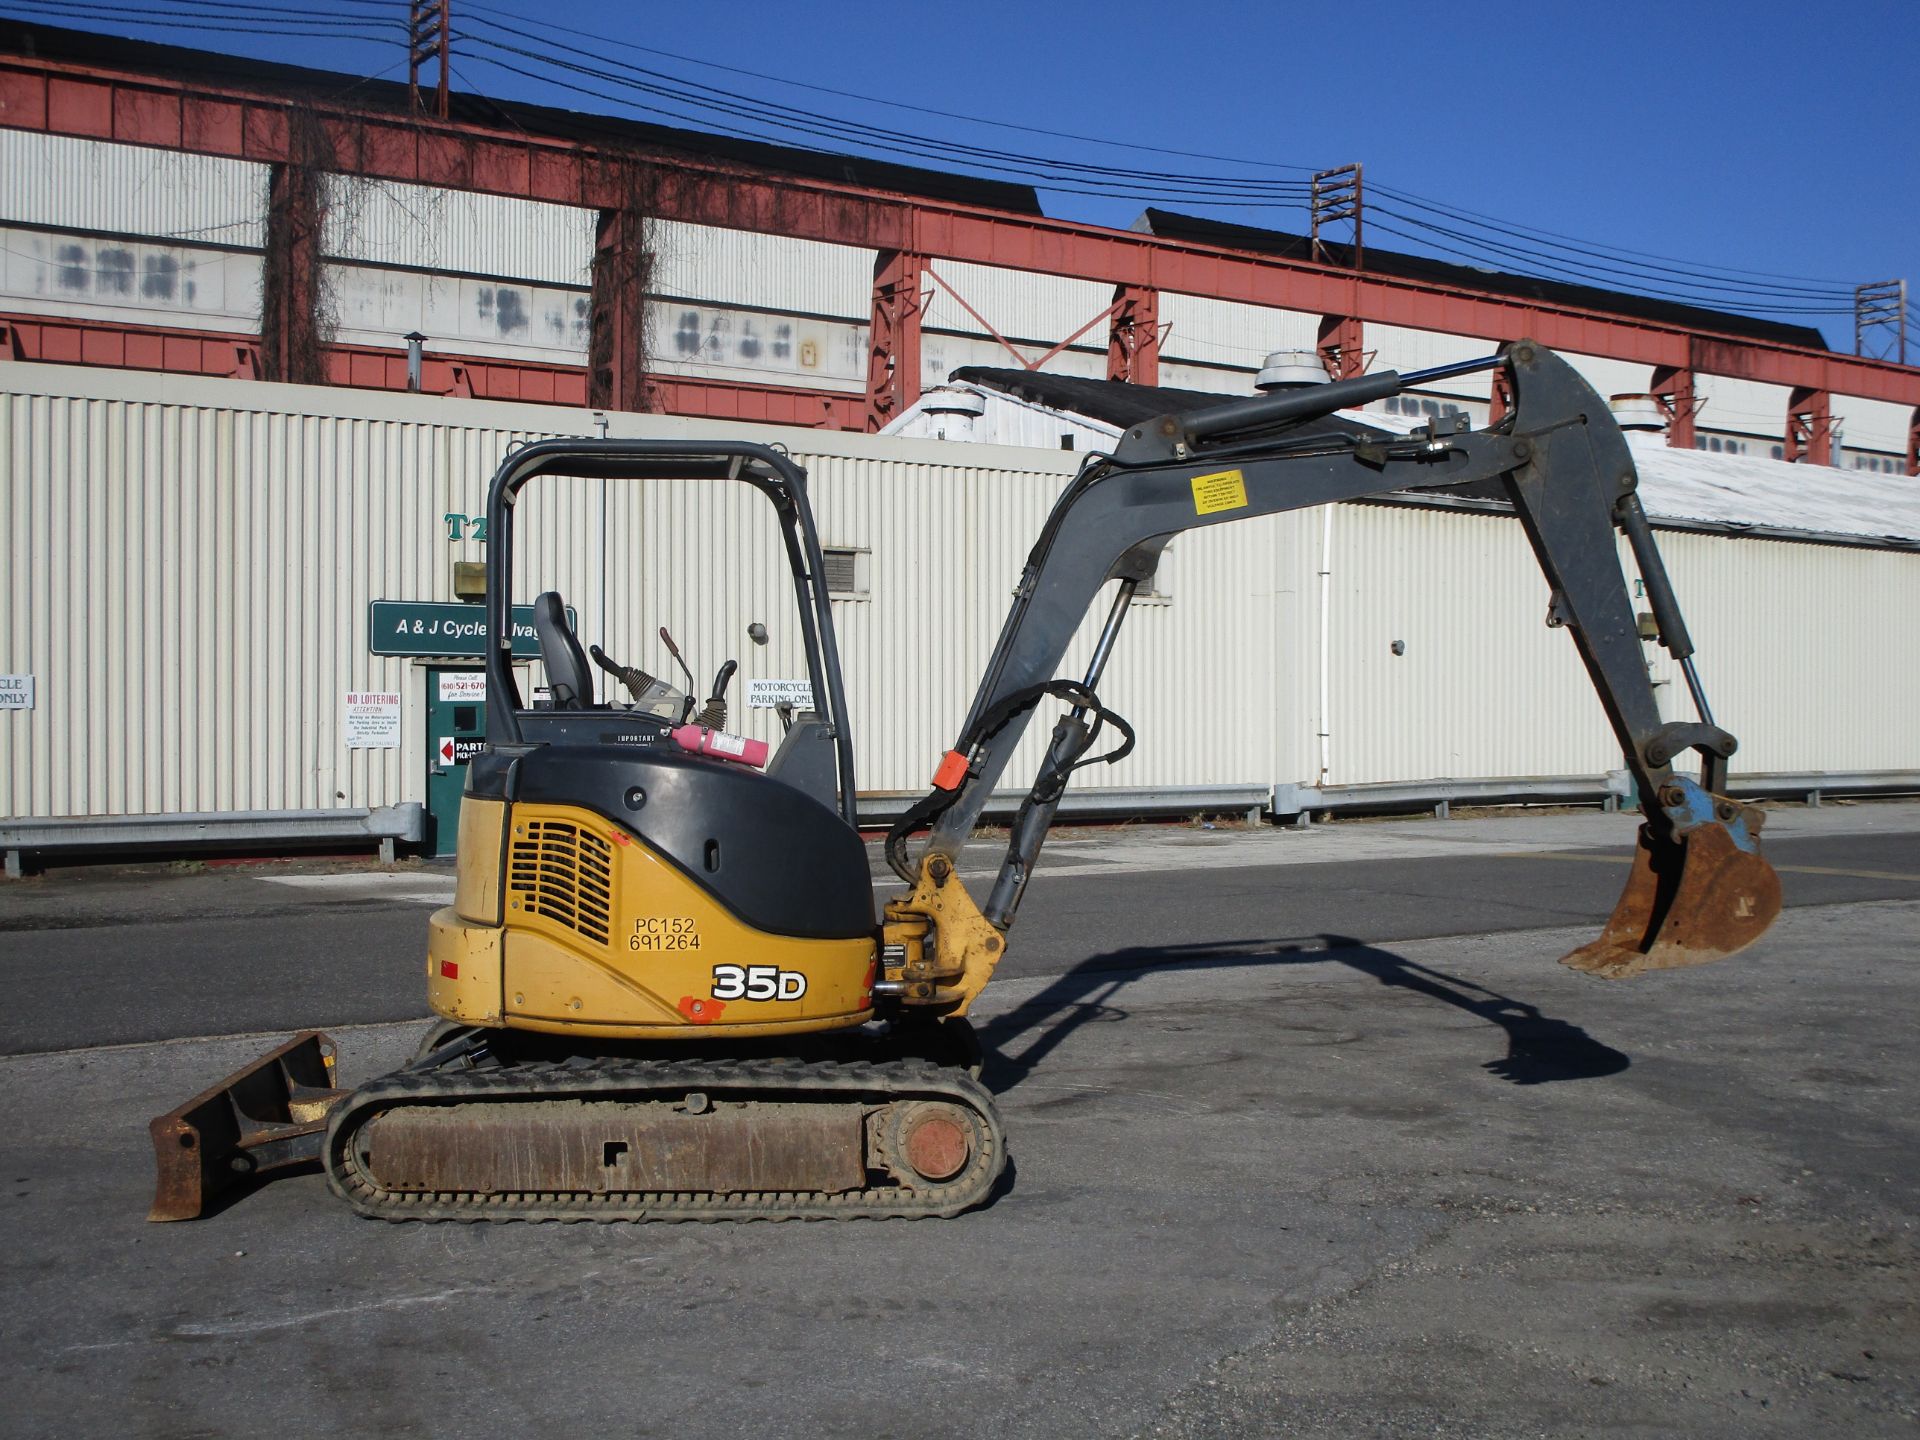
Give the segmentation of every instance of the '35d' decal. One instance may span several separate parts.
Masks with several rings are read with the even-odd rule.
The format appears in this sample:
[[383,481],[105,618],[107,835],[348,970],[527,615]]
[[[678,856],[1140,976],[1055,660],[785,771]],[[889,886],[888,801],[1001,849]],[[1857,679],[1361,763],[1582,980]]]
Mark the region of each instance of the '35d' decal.
[[713,968],[712,998],[723,1000],[790,1001],[799,999],[806,993],[807,983],[804,973],[764,965],[743,967],[735,965],[718,965]]

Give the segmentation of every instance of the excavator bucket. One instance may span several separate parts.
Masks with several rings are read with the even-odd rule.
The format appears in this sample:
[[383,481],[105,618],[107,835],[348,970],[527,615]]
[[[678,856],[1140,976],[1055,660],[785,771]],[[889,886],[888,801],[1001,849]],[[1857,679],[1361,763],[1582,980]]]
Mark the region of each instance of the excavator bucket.
[[1738,952],[1763,936],[1778,915],[1782,903],[1779,877],[1747,836],[1747,827],[1757,828],[1759,815],[1742,820],[1740,838],[1719,820],[1703,823],[1670,839],[1655,841],[1648,826],[1642,826],[1629,879],[1600,937],[1562,958],[1566,966],[1606,979],[1628,979],[1647,971],[1703,964]]
[[155,1222],[198,1218],[219,1192],[250,1177],[318,1161],[330,1110],[351,1092],[334,1087],[335,1045],[323,1032],[309,1031],[295,1037],[174,1110],[149,1122],[157,1170],[155,1198],[148,1219]]

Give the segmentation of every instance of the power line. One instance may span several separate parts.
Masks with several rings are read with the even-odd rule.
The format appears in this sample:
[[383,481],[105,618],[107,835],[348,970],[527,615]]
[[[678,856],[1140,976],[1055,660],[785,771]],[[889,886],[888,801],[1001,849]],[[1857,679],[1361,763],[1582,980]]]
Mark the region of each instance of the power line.
[[531,20],[485,5],[463,0],[461,11],[514,20],[546,30],[637,53],[658,56],[705,68],[816,93],[970,124],[1145,153],[1309,174],[1319,167],[1263,161],[1123,141],[967,115],[804,82],[623,41],[545,21]]
[[[1711,295],[1710,304],[1721,305],[1729,303],[1728,297],[1753,301],[1781,299],[1792,313],[1852,313],[1852,293],[1820,295],[1768,290],[1745,284],[1723,284],[1701,280],[1679,284],[1624,268],[1602,264],[1575,265],[1570,262],[1555,266],[1563,273],[1573,273],[1586,282],[1605,288],[1618,288],[1625,281],[1692,296]],[[1433,234],[1444,236],[1476,248],[1478,252],[1542,267],[1556,263],[1538,254],[1420,220],[1390,208],[1376,206],[1371,214],[1385,214]],[[1801,301],[1825,299],[1831,303],[1824,307],[1804,306]],[[1618,278],[1596,279],[1595,275]]]
[[[212,17],[192,19],[155,18],[150,11],[124,7],[76,3],[72,0],[0,0],[0,9],[30,11],[9,17],[32,21],[46,18],[73,19],[108,24],[203,32],[235,33],[259,36],[262,32],[259,24],[217,23]],[[278,15],[301,22],[294,26],[276,24],[271,32],[273,37],[344,39],[384,45],[393,43],[390,35],[367,32],[390,22],[313,16],[310,11],[278,11]],[[222,14],[218,19],[238,22],[241,17]],[[404,24],[397,29],[404,35]]]
[[[1132,179],[1119,172],[1107,179],[1102,173],[1055,176],[1043,168],[1047,162],[1008,157],[1005,161],[977,158],[970,161],[974,168],[1033,181],[1052,192],[1110,198],[1220,203],[1219,192],[1186,188],[1178,177]],[[844,139],[846,135],[829,124],[782,120],[740,105],[702,102],[568,61],[544,59],[515,47],[482,41],[505,53],[513,53],[563,71],[694,106],[701,111],[716,111],[752,123],[815,138]],[[686,124],[699,125],[741,138],[791,146],[793,141],[771,137],[764,130],[714,123],[706,116],[654,105],[537,72],[491,55],[456,47],[460,56],[540,82]],[[929,157],[925,147],[875,137],[861,139],[866,148],[925,162]],[[1235,196],[1230,203],[1263,208],[1301,208],[1300,200],[1265,200]]]
[[[1488,257],[1483,252],[1468,250],[1403,230],[1369,214],[1369,225],[1423,247],[1442,251],[1476,264]],[[1536,278],[1558,280],[1604,290],[1633,293],[1632,288],[1616,284],[1602,284],[1582,272],[1569,270],[1548,260],[1531,260]],[[1680,290],[1644,288],[1638,293],[1649,293],[1649,297],[1681,303],[1693,304],[1703,309],[1726,310],[1728,302],[1723,299],[1705,299]],[[1766,314],[1824,316],[1852,315],[1851,307],[1824,307],[1768,304],[1754,307]]]
[[[1692,262],[1675,262],[1674,266],[1641,263],[1628,257],[1642,252],[1623,251],[1592,244],[1556,240],[1548,242],[1548,248],[1604,259],[1618,259],[1635,269],[1705,280],[1731,280],[1758,276],[1762,273],[1720,269],[1716,267],[1692,268]],[[1799,284],[1779,286],[1749,285],[1753,289],[1769,293],[1792,294],[1810,298],[1832,298],[1851,294],[1854,287],[1846,283],[1805,281],[1813,289],[1802,289]],[[1376,185],[1372,191],[1434,214],[1457,218],[1470,214]],[[1481,222],[1463,219],[1462,223],[1481,229],[1497,229],[1497,233],[1517,238],[1541,236],[1551,232],[1539,232],[1497,221]],[[1427,223],[1402,215],[1410,223]]]
[[[1183,200],[1205,204],[1294,208],[1304,188],[1296,182],[1261,182],[1238,176],[1184,175],[1092,165],[879,129],[836,116],[807,112],[693,82],[647,67],[629,65],[544,38],[522,28],[483,20],[470,38],[483,47],[708,113],[717,111],[741,123],[731,133],[766,141],[768,128],[791,135],[949,163],[959,162],[1068,193]],[[1374,208],[1424,233],[1390,230],[1402,238],[1477,262],[1494,255],[1503,263],[1604,289],[1632,288],[1684,295],[1688,302],[1715,309],[1741,303],[1781,314],[1841,315],[1850,309],[1851,293],[1832,282],[1765,283],[1761,273],[1644,261],[1605,247],[1563,239],[1547,239],[1545,255],[1526,237],[1553,234],[1526,227],[1504,227],[1499,240],[1472,231],[1489,227],[1477,219],[1463,218],[1459,229],[1376,203]],[[1407,194],[1403,204],[1449,218],[1472,215]],[[550,45],[551,51],[532,50],[497,38],[500,33]],[[476,57],[532,79],[524,68],[487,57]],[[788,83],[736,67],[715,67],[775,83]],[[569,62],[551,50],[586,57],[592,64]],[[686,111],[649,108],[677,119],[692,119]],[[588,87],[572,86],[602,99],[614,98]],[[1400,197],[1404,192],[1376,186],[1374,191]],[[814,90],[846,96],[827,87],[806,86]],[[652,55],[646,47],[621,46]]]
[[579,64],[466,30],[461,36],[486,47],[704,109],[710,109],[819,138],[846,140],[906,152],[992,162],[1002,167],[1031,166],[1038,173],[1060,173],[1092,184],[1110,179],[1178,188],[1181,193],[1211,193],[1215,190],[1262,199],[1305,196],[1309,187],[1302,182],[1258,180],[1232,176],[1191,175],[1123,168],[994,149],[922,135],[907,134],[735,94],[546,40],[510,26],[481,20],[481,27],[544,43],[597,64]]
[[[1557,232],[1519,225],[1511,221],[1474,211],[1448,206],[1382,185],[1374,184],[1369,187],[1372,192],[1418,204],[1458,217],[1489,222],[1506,230],[1549,239],[1572,240],[1576,238]],[[1849,286],[1850,282],[1778,274],[1774,272],[1752,271],[1729,267],[1712,267],[1726,274],[1785,280],[1817,285]],[[1700,262],[1621,247],[1601,247],[1625,255],[1671,261],[1682,264],[1695,264]]]

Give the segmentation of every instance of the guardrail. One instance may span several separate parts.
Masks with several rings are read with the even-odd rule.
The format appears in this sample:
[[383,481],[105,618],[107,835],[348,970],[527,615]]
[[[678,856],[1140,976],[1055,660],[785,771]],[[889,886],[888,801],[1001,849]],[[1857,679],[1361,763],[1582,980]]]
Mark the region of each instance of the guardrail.
[[0,846],[7,878],[21,878],[27,857],[139,850],[221,851],[267,846],[297,848],[319,844],[377,842],[382,863],[394,863],[396,843],[420,843],[425,833],[425,808],[417,801],[383,807],[14,819],[0,820]]
[[[1269,807],[1276,821],[1305,828],[1315,813],[1406,813],[1429,810],[1446,819],[1453,804],[1599,804],[1608,812],[1637,803],[1631,779],[1624,769],[1597,776],[1448,779],[1328,786],[1283,783],[1273,786]],[[1799,772],[1755,773],[1730,776],[1728,788],[1733,795],[1746,798],[1799,798],[1816,808],[1825,797],[1920,794],[1920,771],[1885,771],[1877,772]]]
[[[1271,798],[1271,787],[1261,784],[1210,786],[1068,789],[1055,816],[1059,822],[1206,815],[1239,815],[1255,824],[1262,818]],[[862,827],[890,825],[922,798],[925,792],[881,792],[860,794],[857,809]],[[982,819],[1011,821],[1025,797],[1024,791],[1005,790],[993,792],[983,811]]]

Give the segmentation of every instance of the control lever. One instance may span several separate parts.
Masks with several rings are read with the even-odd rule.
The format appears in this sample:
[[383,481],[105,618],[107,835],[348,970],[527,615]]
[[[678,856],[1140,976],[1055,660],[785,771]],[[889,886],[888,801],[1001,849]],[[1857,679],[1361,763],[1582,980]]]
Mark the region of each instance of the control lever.
[[680,667],[687,680],[687,694],[681,717],[683,725],[689,720],[692,714],[697,684],[678,647],[671,636],[666,626],[659,627],[658,634],[671,656]]
[[652,677],[634,667],[618,665],[596,643],[588,646],[590,656],[598,666],[624,684],[633,699],[639,699],[642,692],[654,682]]
[[624,685],[638,709],[666,718],[671,717],[661,713],[676,692],[666,683],[633,666],[623,666],[614,661],[597,645],[589,645],[589,653],[594,662]]
[[716,675],[712,693],[698,714],[695,723],[713,730],[725,730],[728,711],[725,692],[738,667],[737,660],[729,659]]

